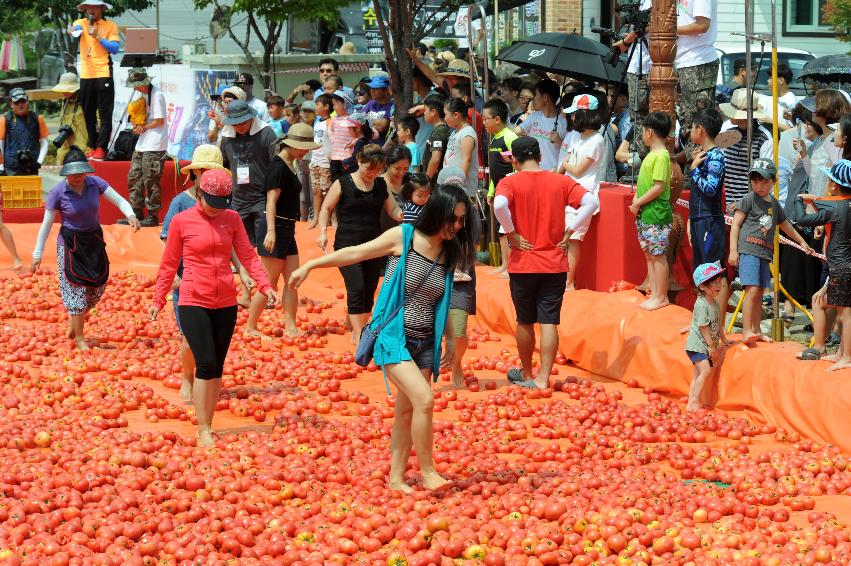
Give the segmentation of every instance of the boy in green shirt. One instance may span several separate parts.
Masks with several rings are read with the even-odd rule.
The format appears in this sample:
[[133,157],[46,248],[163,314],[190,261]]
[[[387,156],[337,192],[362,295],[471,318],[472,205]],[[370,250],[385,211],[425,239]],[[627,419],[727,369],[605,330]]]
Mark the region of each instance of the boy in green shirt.
[[639,306],[646,310],[654,310],[668,305],[668,267],[666,254],[672,223],[672,210],[670,202],[670,183],[671,169],[670,156],[665,146],[665,141],[671,130],[671,118],[663,112],[654,112],[645,117],[642,140],[650,150],[641,165],[637,181],[637,191],[629,209],[635,217],[639,243],[643,251],[647,265],[651,296]]

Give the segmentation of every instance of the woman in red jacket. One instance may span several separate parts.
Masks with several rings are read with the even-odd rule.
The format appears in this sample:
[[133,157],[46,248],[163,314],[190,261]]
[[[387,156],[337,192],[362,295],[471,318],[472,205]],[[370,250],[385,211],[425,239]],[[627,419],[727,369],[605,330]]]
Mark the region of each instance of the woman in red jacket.
[[260,292],[266,295],[269,306],[275,306],[277,299],[259,259],[250,243],[238,213],[229,209],[232,197],[232,183],[230,174],[224,170],[208,170],[200,177],[198,205],[173,217],[157,277],[153,303],[148,311],[153,321],[164,306],[181,257],[184,265],[179,303],[182,329],[196,362],[193,397],[198,423],[198,444],[205,447],[213,444],[211,424],[221,385],[224,363],[236,323],[237,309],[237,294],[230,266],[230,256],[232,248],[257,284]]

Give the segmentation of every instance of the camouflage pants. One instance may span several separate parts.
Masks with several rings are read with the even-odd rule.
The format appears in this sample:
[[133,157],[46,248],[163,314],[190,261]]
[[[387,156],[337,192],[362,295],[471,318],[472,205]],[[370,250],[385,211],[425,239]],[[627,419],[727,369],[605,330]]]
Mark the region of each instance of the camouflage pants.
[[149,212],[154,214],[159,211],[161,204],[161,179],[167,151],[152,151],[142,152],[134,151],[132,156],[130,170],[128,176],[128,185],[131,207],[138,211],[146,208]]
[[[644,143],[642,138],[643,126],[644,121],[649,112],[649,97],[650,93],[649,82],[649,75],[644,75],[640,76],[632,73],[627,73],[628,95],[628,104],[633,130],[633,146],[642,158],[647,154],[648,150]],[[628,132],[621,132],[624,136]]]
[[715,106],[715,88],[720,60],[713,61],[713,62],[675,70],[678,83],[679,98],[677,106],[677,114],[682,132],[690,130],[694,116],[701,111]]

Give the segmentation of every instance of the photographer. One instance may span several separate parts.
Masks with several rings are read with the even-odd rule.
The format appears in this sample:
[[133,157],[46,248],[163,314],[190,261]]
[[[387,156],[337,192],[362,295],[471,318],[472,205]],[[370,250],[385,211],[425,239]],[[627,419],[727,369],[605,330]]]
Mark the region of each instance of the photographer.
[[[627,72],[628,100],[627,105],[629,111],[631,123],[637,128],[638,135],[635,139],[641,153],[646,153],[646,148],[641,140],[641,126],[649,111],[649,76],[652,66],[652,62],[649,50],[649,11],[652,7],[652,0],[642,0],[636,11],[634,3],[617,4],[618,11],[623,14],[622,22],[632,24],[632,30],[621,40],[612,45],[625,54],[635,45],[634,51],[631,56]],[[620,132],[621,136],[627,132]]]
[[13,88],[9,94],[9,98],[12,111],[0,117],[0,153],[3,157],[3,162],[0,166],[0,171],[5,170],[5,175],[36,175],[47,154],[48,144],[47,140],[48,129],[43,117],[29,110],[28,97],[26,91],[21,88]]
[[73,144],[79,147],[87,147],[88,141],[88,133],[85,122],[85,118],[79,96],[80,83],[77,74],[68,72],[61,75],[58,84],[54,86],[52,90],[63,94],[62,108],[60,116],[60,125],[58,135],[53,139],[53,144],[57,148],[56,163],[64,163],[64,158]]

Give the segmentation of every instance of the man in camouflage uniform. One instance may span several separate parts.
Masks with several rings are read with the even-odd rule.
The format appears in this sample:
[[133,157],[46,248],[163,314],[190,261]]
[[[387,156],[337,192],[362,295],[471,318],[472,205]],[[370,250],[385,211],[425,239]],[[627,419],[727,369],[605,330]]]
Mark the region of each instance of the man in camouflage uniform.
[[[715,45],[717,34],[717,0],[677,0],[677,49],[674,66],[678,82],[679,95],[677,112],[681,132],[689,132],[694,116],[700,111],[714,106],[714,96],[720,60]],[[689,157],[692,144],[687,145],[687,162]]]
[[[132,158],[128,179],[130,202],[137,218],[141,219],[141,225],[149,227],[158,225],[158,213],[161,203],[161,179],[168,146],[168,131],[166,121],[166,102],[160,88],[154,88],[144,68],[134,68],[128,73],[127,86],[138,92],[138,97],[128,104],[129,121],[133,126],[133,132],[139,135]],[[146,207],[148,215],[143,214]]]

